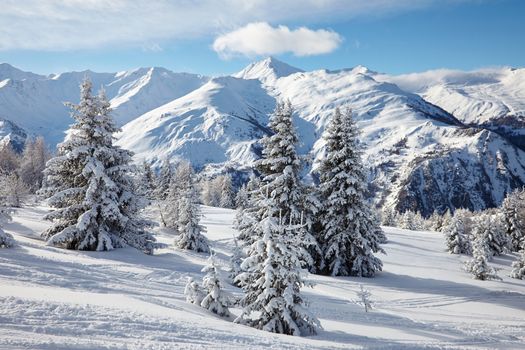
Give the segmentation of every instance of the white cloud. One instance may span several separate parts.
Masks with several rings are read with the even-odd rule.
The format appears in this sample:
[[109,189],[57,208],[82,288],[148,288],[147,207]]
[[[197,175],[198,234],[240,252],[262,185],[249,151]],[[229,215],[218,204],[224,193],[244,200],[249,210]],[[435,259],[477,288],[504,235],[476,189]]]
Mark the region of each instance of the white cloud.
[[285,26],[272,27],[267,22],[255,22],[220,36],[213,42],[213,49],[222,57],[227,58],[238,54],[247,56],[268,55],[273,55],[287,52],[291,52],[297,56],[304,56],[330,53],[338,47],[342,40],[341,36],[335,32],[322,29],[318,30],[313,30],[303,27],[293,30]]
[[[276,1],[266,0],[154,0],[2,0],[0,8],[0,50],[28,49],[41,50],[64,50],[123,46],[146,47],[153,42],[162,47],[165,40],[180,40],[219,34],[254,22],[283,23],[290,21],[295,23],[316,24],[330,23],[359,16],[374,16],[394,12],[406,11],[428,6],[435,3],[441,4],[444,0],[299,0]],[[450,3],[469,0],[445,0]]]

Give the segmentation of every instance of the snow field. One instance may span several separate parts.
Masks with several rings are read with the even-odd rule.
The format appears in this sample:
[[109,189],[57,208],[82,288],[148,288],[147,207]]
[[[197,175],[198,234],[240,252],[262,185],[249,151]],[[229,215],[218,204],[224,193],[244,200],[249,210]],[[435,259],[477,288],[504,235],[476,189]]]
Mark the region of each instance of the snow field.
[[[200,282],[204,274],[200,272],[209,255],[175,249],[171,246],[148,256],[132,248],[119,249],[109,252],[88,252],[70,251],[46,246],[38,234],[49,225],[41,219],[48,209],[43,207],[31,207],[18,210],[4,230],[13,235],[19,245],[14,249],[0,249],[0,348],[13,349],[198,349],[202,348],[225,349],[342,349],[361,348],[384,349],[495,349],[525,349],[525,282],[508,277],[514,256],[510,255],[495,258],[491,264],[498,269],[503,281],[475,281],[462,269],[466,257],[446,253],[442,236],[437,233],[385,228],[389,241],[384,247],[388,255],[381,255],[385,269],[374,278],[333,277],[309,275],[308,280],[316,285],[312,288],[303,288],[304,295],[309,299],[311,311],[319,318],[324,329],[318,335],[309,337],[293,337],[263,332],[222,319],[203,309],[185,302],[184,287],[189,276]],[[203,206],[203,223],[211,246],[217,253],[217,263],[225,272],[232,249],[235,230],[231,228],[235,211]],[[371,291],[374,309],[366,314],[356,295],[360,284]],[[167,230],[156,227],[155,232],[160,242],[173,244],[174,235]],[[226,284],[228,291],[240,297],[241,290]],[[156,211],[150,207],[147,215],[156,220]],[[233,308],[232,312],[237,316],[241,310]]]

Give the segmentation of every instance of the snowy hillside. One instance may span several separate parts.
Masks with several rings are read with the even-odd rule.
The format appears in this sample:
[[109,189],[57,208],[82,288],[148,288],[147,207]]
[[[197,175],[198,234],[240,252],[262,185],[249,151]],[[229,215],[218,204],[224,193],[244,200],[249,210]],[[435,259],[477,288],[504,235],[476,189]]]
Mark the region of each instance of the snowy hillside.
[[64,102],[77,102],[79,98],[79,84],[85,76],[89,76],[93,82],[94,88],[104,87],[114,109],[114,115],[118,123],[122,125],[154,108],[162,105],[195,89],[206,82],[208,78],[198,75],[183,73],[174,73],[162,68],[142,68],[128,72],[112,73],[97,73],[89,71],[64,73],[47,77],[24,72],[3,63],[0,67],[0,105],[1,117],[12,121],[29,133],[35,135],[43,135],[50,144],[54,145],[63,140],[65,131],[72,122],[68,108],[64,106]]
[[426,100],[444,109],[465,123],[477,125],[484,125],[505,135],[511,136],[514,140],[519,142],[521,146],[525,146],[523,138],[525,134],[525,69],[503,68],[494,68],[467,72],[447,70],[439,70],[395,76],[381,75],[374,76],[378,79],[392,82],[404,89],[419,94]]
[[[369,189],[378,204],[387,204],[400,210],[413,209],[427,215],[434,211],[465,207],[475,210],[498,205],[506,193],[525,184],[525,122],[523,116],[525,109],[525,69],[491,69],[469,72],[461,72],[444,70],[398,76],[390,76],[373,72],[363,66],[335,71],[322,70],[305,72],[272,57],[253,63],[232,76],[209,78],[192,74],[174,73],[162,68],[144,68],[118,73],[73,72],[46,77],[23,72],[6,64],[0,65],[0,118],[13,122],[29,135],[42,134],[52,144],[59,142],[72,121],[62,101],[78,101],[78,83],[87,74],[92,78],[94,87],[103,86],[111,100],[115,118],[124,127],[117,143],[136,153],[136,161],[145,160],[157,166],[166,158],[184,158],[209,173],[226,172],[249,172],[254,160],[260,156],[259,139],[268,133],[266,125],[277,99],[291,99],[296,111],[295,122],[300,139],[300,152],[313,160],[307,171],[315,169],[324,152],[322,133],[337,106],[351,106],[362,132],[361,139],[366,148],[365,156],[370,174]],[[11,135],[6,128],[0,137]]]
[[[272,58],[250,65],[234,77],[217,78],[189,94],[148,113],[125,125],[119,141],[120,145],[137,153],[138,159],[145,159],[158,165],[165,157],[182,157],[191,160],[196,167],[212,166],[216,169],[247,169],[258,156],[257,140],[263,135],[268,113],[273,110],[276,99],[290,99],[297,113],[295,122],[301,142],[300,151],[314,158],[313,169],[323,156],[322,133],[336,106],[351,106],[362,131],[362,140],[366,147],[366,157],[371,173],[370,188],[378,203],[387,203],[401,210],[409,209],[421,211],[425,216],[436,210],[443,211],[448,208],[467,207],[476,210],[499,204],[506,193],[525,182],[525,153],[492,132],[489,137],[479,129],[466,129],[455,117],[417,95],[406,92],[395,85],[374,79],[375,73],[361,66],[348,70],[302,72]],[[460,161],[453,154],[461,153]],[[449,169],[460,169],[450,173]]]
[[[385,245],[384,270],[373,279],[317,276],[307,277],[316,285],[311,289],[305,288],[304,293],[311,302],[310,308],[319,318],[324,329],[317,336],[297,337],[278,335],[235,324],[184,301],[183,291],[188,275],[200,280],[203,274],[199,271],[205,263],[206,255],[169,248],[158,251],[153,257],[129,248],[108,252],[87,252],[63,250],[46,246],[38,234],[48,226],[41,218],[47,207],[20,208],[6,229],[18,241],[19,247],[0,250],[0,347],[12,349],[172,349],[176,348],[281,349],[349,349],[365,347],[371,349],[522,349],[525,339],[523,329],[525,314],[525,281],[508,278],[512,256],[497,257],[493,262],[504,281],[474,281],[462,268],[463,257],[446,253],[441,235],[433,232],[416,232],[386,227],[389,243]],[[234,211],[204,206],[204,224],[213,249],[218,252],[219,263],[225,270],[232,246]],[[361,284],[371,291],[375,308],[367,314],[357,300],[356,292]],[[174,236],[168,231],[156,230],[159,241],[171,244]],[[239,289],[229,286],[229,290],[236,295],[240,295]]]

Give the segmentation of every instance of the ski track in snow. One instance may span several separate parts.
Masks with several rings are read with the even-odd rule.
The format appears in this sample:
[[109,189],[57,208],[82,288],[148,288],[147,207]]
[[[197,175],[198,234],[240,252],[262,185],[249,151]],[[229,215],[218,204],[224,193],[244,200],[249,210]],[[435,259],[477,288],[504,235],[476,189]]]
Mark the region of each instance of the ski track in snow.
[[[158,250],[154,256],[147,256],[131,248],[120,249],[110,252],[84,252],[64,250],[46,246],[38,235],[49,224],[40,219],[47,210],[41,206],[18,209],[6,231],[13,234],[19,245],[14,249],[0,249],[0,349],[194,349],[205,348],[228,349],[338,349],[361,348],[384,349],[525,349],[525,282],[508,278],[512,256],[498,257],[493,262],[504,281],[475,281],[461,269],[466,257],[444,253],[443,238],[437,233],[385,228],[390,241],[385,245],[384,270],[374,279],[309,275],[308,280],[316,285],[312,288],[304,287],[303,292],[310,301],[312,310],[320,319],[324,329],[314,337],[295,337],[273,334],[234,324],[229,320],[219,318],[203,309],[185,302],[183,292],[187,277],[192,276],[200,282],[207,255],[170,248]],[[212,247],[217,251],[218,265],[226,271],[232,244],[234,211],[203,206],[203,223]],[[367,314],[356,299],[360,284],[371,291],[374,309]],[[155,228],[159,242],[171,243],[174,237],[167,229]],[[229,292],[240,295],[240,289],[227,285]],[[148,215],[154,217],[156,213],[151,210]]]

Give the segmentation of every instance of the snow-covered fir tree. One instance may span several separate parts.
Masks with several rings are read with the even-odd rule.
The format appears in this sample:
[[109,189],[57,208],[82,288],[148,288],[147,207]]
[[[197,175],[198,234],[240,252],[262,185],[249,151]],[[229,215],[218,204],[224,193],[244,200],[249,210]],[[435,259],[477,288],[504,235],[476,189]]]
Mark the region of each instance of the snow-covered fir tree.
[[155,193],[157,180],[153,171],[150,164],[144,161],[138,169],[138,172],[136,188],[141,195],[150,200],[155,199]]
[[507,195],[502,204],[501,210],[504,227],[506,233],[510,239],[510,243],[509,247],[511,251],[517,252],[525,248],[525,190],[519,191],[517,190]]
[[237,237],[242,247],[246,247],[250,245],[256,237],[251,235],[254,233],[252,231],[256,221],[257,209],[257,199],[260,195],[260,189],[261,183],[259,177],[252,174],[246,186],[246,202],[238,207],[235,219],[234,225],[239,233]]
[[270,119],[270,129],[275,133],[263,139],[263,158],[255,164],[262,176],[261,183],[250,195],[251,207],[244,211],[248,219],[242,222],[247,225],[241,229],[240,236],[247,247],[247,256],[241,265],[243,272],[235,279],[243,288],[246,293],[242,301],[243,313],[235,320],[257,328],[273,332],[295,335],[314,333],[319,324],[316,318],[307,311],[305,302],[299,292],[304,283],[302,277],[302,268],[312,264],[311,257],[307,250],[315,241],[302,222],[304,218],[304,195],[299,178],[301,163],[296,151],[297,138],[292,121],[293,112],[290,103],[285,104],[279,103]]
[[119,130],[115,125],[110,115],[110,105],[102,90],[99,97],[92,95],[92,83],[86,78],[81,85],[81,96],[79,105],[69,105],[73,110],[72,116],[75,120],[65,141],[58,146],[58,155],[47,162],[45,172],[45,184],[41,193],[47,197],[48,204],[56,209],[45,217],[53,222],[52,226],[42,234],[49,244],[69,249],[90,250],[110,250],[114,248],[129,245],[151,255],[156,246],[155,239],[146,229],[149,223],[139,217],[143,202],[133,193],[131,153],[118,147],[113,144],[113,134]]
[[467,217],[465,211],[458,209],[447,225],[440,230],[444,235],[445,239],[445,243],[448,251],[453,254],[471,254],[471,245],[470,238],[467,232]]
[[397,226],[404,229],[411,230],[420,230],[424,229],[423,220],[420,214],[416,212],[410,211],[412,210],[407,210],[402,214],[398,216],[398,222]]
[[481,233],[486,236],[487,242],[491,256],[496,255],[500,255],[507,252],[510,240],[505,231],[502,216],[498,214],[482,213],[477,216],[473,225],[473,234],[474,238]]
[[219,206],[223,208],[234,208],[235,192],[233,188],[231,175],[227,174],[221,177],[221,186],[220,190],[221,190]]
[[173,229],[178,230],[179,220],[179,209],[181,200],[184,196],[187,189],[190,183],[194,186],[194,177],[195,175],[191,164],[186,161],[180,161],[173,169],[166,198],[160,203],[160,209],[161,217],[165,226]]
[[382,270],[382,261],[373,254],[383,251],[379,244],[385,238],[377,220],[365,198],[365,170],[362,163],[360,146],[358,140],[358,130],[349,109],[342,114],[337,108],[324,136],[326,143],[326,155],[319,168],[320,180],[319,188],[323,205],[322,211],[320,215],[322,227],[322,236],[318,238],[321,244],[325,265],[323,272],[330,275],[349,275],[371,277],[378,271]]
[[516,261],[512,263],[512,270],[510,275],[512,278],[521,279],[525,279],[525,249],[523,249],[520,255]]
[[448,226],[452,217],[448,208],[443,214],[439,214],[438,212],[434,212],[430,218],[429,220],[431,221],[432,225],[432,230],[437,232],[441,232],[444,227]]
[[22,206],[26,202],[27,198],[30,193],[29,187],[23,182],[20,176],[16,173],[9,174],[0,174],[0,195],[3,199],[6,205],[17,208]]
[[230,268],[229,275],[230,279],[234,285],[238,286],[238,283],[236,281],[237,276],[241,274],[242,270],[241,266],[244,256],[242,249],[236,237],[234,235],[233,239],[234,245],[231,258],[230,256]]
[[386,206],[382,209],[381,214],[381,224],[385,226],[396,226],[397,222],[397,214],[395,210],[391,207],[390,206]]
[[182,187],[181,196],[178,203],[178,214],[177,227],[179,234],[175,242],[177,247],[181,249],[187,249],[199,252],[209,252],[209,247],[207,239],[202,233],[205,229],[199,224],[200,219],[199,197],[195,185],[194,175],[192,171],[191,173],[182,175],[180,179]]
[[492,254],[489,244],[489,229],[483,229],[483,225],[477,225],[474,231],[474,240],[472,250],[472,259],[471,259],[465,263],[465,268],[467,272],[471,273],[474,279],[485,280],[496,279],[500,279],[497,275],[496,270],[490,266],[488,262]]
[[236,209],[242,209],[248,206],[248,200],[249,200],[248,196],[249,196],[246,183],[245,185],[244,183],[239,189],[236,194],[235,199],[235,203]]
[[212,251],[208,260],[208,264],[201,270],[206,274],[203,278],[202,285],[205,295],[200,304],[202,307],[222,317],[229,317],[230,315],[229,307],[232,299],[231,295],[223,290],[220,272],[215,263],[215,255]]
[[[300,179],[300,173],[302,169],[302,162],[297,152],[298,139],[293,122],[293,109],[290,102],[278,103],[274,112],[270,117],[269,128],[274,134],[262,139],[263,148],[262,158],[256,162],[256,167],[261,176],[261,183],[259,188],[253,191],[255,197],[253,210],[247,210],[255,222],[262,222],[268,213],[264,203],[268,198],[272,199],[277,207],[280,220],[286,223],[296,225],[302,224],[301,228],[295,231],[301,238],[298,242],[306,249],[318,244],[305,223],[305,216],[308,212],[305,208],[307,191]],[[256,225],[247,233],[248,244],[258,238],[262,237],[260,226]],[[309,255],[304,255],[303,267],[313,267],[313,261]],[[245,239],[242,231],[241,239]]]
[[205,295],[204,291],[203,290],[199,284],[191,277],[189,277],[187,283],[185,287],[184,294],[188,303],[194,304],[200,306]]
[[249,255],[242,263],[243,272],[237,278],[246,293],[241,301],[243,308],[242,314],[234,321],[267,331],[291,335],[306,335],[315,334],[316,329],[320,328],[320,324],[316,317],[308,311],[306,302],[299,291],[304,284],[301,267],[303,261],[309,254],[300,242],[301,236],[295,231],[301,227],[285,225],[275,217],[279,211],[276,200],[269,198],[266,203],[268,212],[264,219],[257,223],[263,234],[250,247]]
[[164,200],[167,196],[170,188],[170,183],[172,179],[173,173],[172,165],[169,159],[165,159],[162,163],[161,168],[156,180],[155,191],[154,195],[156,199],[160,200]]
[[3,198],[0,197],[0,248],[9,248],[14,246],[15,244],[14,238],[8,233],[3,230],[4,225],[11,220],[11,211],[3,202]]

